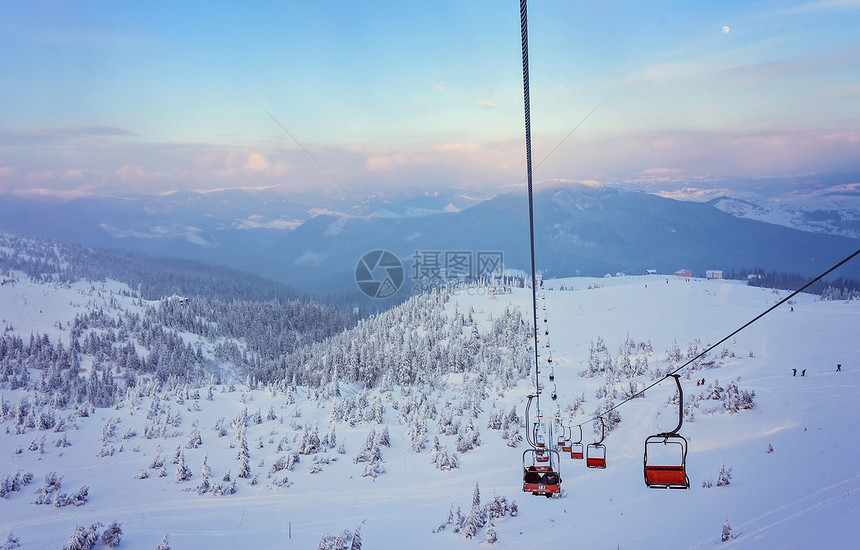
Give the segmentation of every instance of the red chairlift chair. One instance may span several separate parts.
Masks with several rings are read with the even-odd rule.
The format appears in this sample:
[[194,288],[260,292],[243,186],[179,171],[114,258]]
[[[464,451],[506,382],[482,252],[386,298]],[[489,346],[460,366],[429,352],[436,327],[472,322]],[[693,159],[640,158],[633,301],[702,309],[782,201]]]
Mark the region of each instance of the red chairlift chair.
[[[680,375],[673,374],[679,394],[679,421],[677,426],[674,430],[649,436],[645,439],[644,468],[644,477],[646,486],[650,488],[664,488],[687,489],[691,486],[686,471],[687,440],[678,433],[683,423],[683,394],[679,379]],[[677,452],[665,452],[667,447],[676,448]],[[654,459],[657,450],[660,450],[659,459]],[[652,457],[649,462],[649,448]],[[673,458],[669,464],[667,458]]]
[[[577,441],[571,442],[569,451],[571,459],[580,460],[584,458],[584,452],[582,440],[583,435],[581,425],[576,426],[579,430],[579,437]],[[572,434],[571,437],[572,440]]]
[[590,468],[605,469],[606,465],[606,448],[602,443],[605,438],[605,424],[602,417],[598,417],[601,423],[601,436],[600,440],[586,446],[586,466]]

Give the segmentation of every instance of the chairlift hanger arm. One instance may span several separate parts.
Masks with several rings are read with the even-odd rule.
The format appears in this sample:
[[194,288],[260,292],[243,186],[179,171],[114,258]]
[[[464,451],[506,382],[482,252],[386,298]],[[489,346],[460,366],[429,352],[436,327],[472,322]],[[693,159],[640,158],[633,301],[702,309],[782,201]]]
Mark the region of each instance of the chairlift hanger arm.
[[601,415],[600,417],[598,417],[601,423],[601,436],[600,440],[595,442],[597,445],[602,444],[605,438],[605,424],[603,419]]
[[679,418],[677,426],[671,431],[658,434],[660,436],[667,437],[677,435],[680,430],[682,426],[683,420],[683,392],[682,387],[680,383],[680,375],[676,374],[671,374],[666,377],[673,377],[675,381],[679,395]]

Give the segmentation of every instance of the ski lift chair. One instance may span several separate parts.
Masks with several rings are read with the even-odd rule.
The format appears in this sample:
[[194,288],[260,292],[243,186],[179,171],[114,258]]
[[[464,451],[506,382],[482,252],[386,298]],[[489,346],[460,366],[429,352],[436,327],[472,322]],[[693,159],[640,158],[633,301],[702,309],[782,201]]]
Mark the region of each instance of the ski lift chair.
[[679,421],[677,426],[674,430],[649,436],[645,439],[644,468],[644,477],[647,488],[662,488],[689,489],[690,483],[686,470],[687,440],[678,433],[682,425],[683,419],[683,394],[678,375],[673,373],[679,394]]
[[590,468],[605,469],[606,467],[606,448],[602,443],[605,437],[605,425],[602,417],[599,417],[601,424],[601,436],[600,440],[586,446],[586,466]]
[[582,430],[581,425],[577,426],[579,430],[579,436],[578,441],[570,443],[570,447],[569,450],[571,459],[580,460],[584,458],[584,452],[582,440]]
[[[523,491],[538,496],[543,495],[549,498],[560,492],[561,479],[560,472],[558,468],[559,458],[558,452],[544,448],[531,448],[525,450],[523,454]],[[548,463],[542,462],[543,457],[547,459]],[[553,452],[555,457],[553,461]]]
[[559,438],[559,443],[561,452],[566,453],[571,452],[571,438],[572,430],[570,427],[566,427],[565,430],[567,435]]

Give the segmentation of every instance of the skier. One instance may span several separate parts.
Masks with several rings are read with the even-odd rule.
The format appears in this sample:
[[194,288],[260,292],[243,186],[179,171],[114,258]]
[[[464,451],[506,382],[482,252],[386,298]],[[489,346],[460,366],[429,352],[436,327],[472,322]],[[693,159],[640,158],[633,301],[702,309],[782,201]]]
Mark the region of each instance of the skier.
[[801,375],[801,376],[805,376],[806,369],[803,369]]
[[837,368],[836,371],[839,372],[841,371],[841,364],[837,364]]
[[797,370],[796,368],[791,369],[793,370],[793,376],[796,376]]

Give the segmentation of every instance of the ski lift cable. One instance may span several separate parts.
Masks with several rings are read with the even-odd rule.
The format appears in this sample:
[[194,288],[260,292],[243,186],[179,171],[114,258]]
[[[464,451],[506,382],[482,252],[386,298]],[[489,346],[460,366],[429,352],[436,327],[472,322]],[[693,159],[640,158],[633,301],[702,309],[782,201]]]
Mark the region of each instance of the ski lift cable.
[[663,378],[656,381],[599,414],[582,422],[579,426],[595,421],[599,419],[630,401],[642,395],[646,392],[695,362],[725,342],[799,294],[860,254],[860,248],[799,288],[720,340],[683,364],[671,371]]
[[529,220],[530,254],[531,264],[531,277],[534,330],[533,337],[534,345],[535,385],[537,391],[536,402],[537,417],[540,418],[540,394],[537,315],[537,298],[535,256],[534,222],[533,203],[533,183],[530,112],[528,50],[527,5],[527,0],[520,0],[521,37],[522,49],[523,84],[525,133]]

